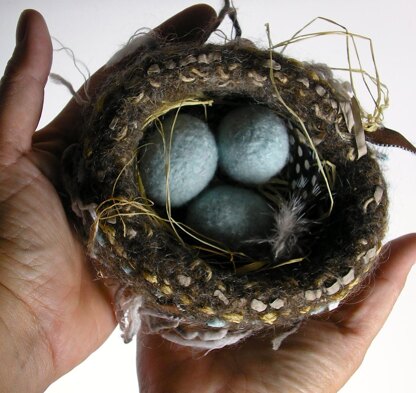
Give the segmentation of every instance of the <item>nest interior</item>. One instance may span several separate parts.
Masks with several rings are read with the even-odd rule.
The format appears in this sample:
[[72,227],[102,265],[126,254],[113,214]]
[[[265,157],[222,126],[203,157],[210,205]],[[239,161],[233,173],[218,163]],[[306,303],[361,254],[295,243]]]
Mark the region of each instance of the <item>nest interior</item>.
[[[218,328],[227,326],[229,330],[260,329],[269,326],[290,326],[309,316],[326,310],[353,292],[374,267],[387,224],[386,212],[388,203],[385,182],[376,159],[371,150],[363,157],[357,158],[355,140],[345,120],[345,105],[351,106],[350,98],[329,73],[315,67],[241,42],[235,42],[222,46],[210,44],[202,46],[165,45],[140,56],[129,56],[118,70],[110,75],[97,94],[93,103],[85,109],[85,125],[82,140],[67,151],[64,158],[64,180],[88,248],[100,277],[115,279],[134,297],[139,295],[148,309],[180,320],[182,324]],[[202,118],[215,125],[219,118],[233,107],[242,104],[262,105],[271,109],[287,122],[293,139],[292,150],[300,146],[314,156],[312,141],[331,189],[326,188],[322,171],[313,172],[321,181],[321,193],[310,201],[309,213],[316,224],[302,237],[302,255],[290,255],[285,259],[272,262],[268,246],[258,247],[243,253],[229,251],[219,254],[198,246],[198,242],[182,233],[180,241],[164,215],[166,211],[152,207],[147,201],[138,170],[139,148],[152,128],[153,120],[178,109]],[[280,194],[285,199],[302,194],[311,182],[291,184],[296,175],[297,157],[289,163],[280,177],[287,186]],[[180,221],[182,212],[178,211],[171,214]],[[331,214],[326,214],[333,199]],[[220,173],[214,181],[222,181]]]

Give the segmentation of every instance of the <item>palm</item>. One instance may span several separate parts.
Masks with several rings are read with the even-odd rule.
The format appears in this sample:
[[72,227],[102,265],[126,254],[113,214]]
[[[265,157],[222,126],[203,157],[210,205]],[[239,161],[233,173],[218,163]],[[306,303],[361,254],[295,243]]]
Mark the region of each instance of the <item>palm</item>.
[[[354,371],[351,367],[358,365],[363,352],[356,343],[355,347],[346,335],[334,323],[310,320],[297,333],[289,337],[278,351],[271,349],[271,338],[265,337],[251,338],[241,345],[227,350],[213,351],[205,356],[201,353],[192,352],[187,349],[175,347],[156,336],[142,337],[143,343],[139,360],[142,364],[140,371],[143,375],[143,381],[151,380],[158,385],[151,392],[159,392],[168,391],[168,387],[176,386],[171,392],[192,392],[195,386],[201,386],[200,392],[226,392],[230,391],[258,393],[311,391],[316,392],[336,392]],[[345,368],[345,364],[351,365],[350,370]],[[343,366],[338,369],[337,364]]]
[[[55,188],[47,177],[42,173],[40,168],[56,168],[55,158],[50,151],[37,149],[35,144],[31,152],[22,156],[0,173],[0,209],[2,217],[0,231],[0,252],[8,257],[10,264],[0,267],[7,272],[0,274],[2,287],[7,289],[24,304],[24,308],[33,315],[44,335],[53,354],[59,354],[56,373],[70,369],[100,345],[110,332],[115,324],[110,304],[105,293],[89,274],[82,247],[66,218],[60,199]],[[53,146],[55,141],[42,141],[42,145]]]
[[[0,325],[1,334],[5,335],[3,344],[21,360],[20,373],[44,376],[39,386],[31,385],[30,391],[44,388],[55,379],[71,369],[102,344],[115,326],[114,315],[108,293],[90,274],[84,250],[66,216],[56,188],[58,182],[60,158],[64,149],[76,136],[76,120],[79,116],[79,108],[73,101],[61,115],[48,127],[33,135],[42,107],[44,84],[47,78],[52,57],[49,33],[41,16],[30,11],[27,15],[26,37],[17,49],[0,87],[0,296],[4,323]],[[19,368],[8,378],[14,381],[16,391],[28,391],[24,379],[19,378]],[[0,372],[0,381],[5,379],[8,372]],[[22,329],[25,339],[23,343],[19,333]],[[37,343],[35,349],[31,340]]]
[[[0,86],[0,287],[1,311],[7,316],[3,325],[0,317],[0,336],[5,330],[8,351],[17,354],[22,368],[6,378],[13,381],[15,391],[27,391],[27,382],[18,373],[43,378],[39,385],[31,384],[30,391],[44,388],[49,383],[75,366],[102,344],[115,326],[115,320],[108,290],[95,279],[86,260],[84,249],[66,216],[58,194],[61,157],[65,149],[79,139],[80,108],[73,99],[57,118],[47,127],[34,134],[42,108],[44,88],[50,69],[52,57],[52,48],[49,33],[41,15],[32,11],[22,14],[17,31],[19,43]],[[191,39],[205,32],[198,25],[209,25],[215,12],[209,7],[204,5],[191,8],[183,14],[179,14],[154,30],[156,34],[180,37],[184,35]],[[94,87],[106,73],[101,69],[89,83],[89,93],[93,94]],[[34,349],[31,340],[40,336],[43,342]],[[0,382],[5,379],[6,373],[0,372]],[[27,342],[21,343],[21,336],[27,337]],[[16,334],[22,324],[22,335]],[[187,34],[195,28],[195,34]],[[53,375],[47,374],[50,368]]]
[[155,335],[141,335],[138,341],[138,366],[139,380],[147,393],[156,393],[168,391],[172,393],[183,393],[194,392],[197,385],[199,393],[212,392],[270,393],[277,392],[337,392],[345,383],[359,366],[372,340],[381,328],[399,294],[416,254],[416,235],[408,235],[393,242],[385,248],[390,259],[385,259],[373,277],[368,278],[362,290],[351,297],[338,309],[307,321],[298,330],[284,341],[277,352],[272,349],[271,341],[273,337],[272,333],[250,338],[246,342],[230,348],[212,351],[207,354],[174,345]]

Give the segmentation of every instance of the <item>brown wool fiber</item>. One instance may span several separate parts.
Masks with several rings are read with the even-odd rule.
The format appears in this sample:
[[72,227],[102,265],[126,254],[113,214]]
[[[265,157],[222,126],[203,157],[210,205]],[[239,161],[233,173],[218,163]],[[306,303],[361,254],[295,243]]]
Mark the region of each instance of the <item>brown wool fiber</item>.
[[[386,184],[372,150],[358,160],[354,135],[348,130],[342,106],[351,107],[350,98],[332,78],[330,74],[310,65],[274,53],[256,48],[238,39],[226,45],[163,45],[142,55],[131,55],[105,81],[91,103],[85,108],[83,136],[78,144],[70,147],[64,157],[64,180],[90,256],[100,277],[117,282],[129,298],[140,297],[142,306],[179,323],[182,328],[208,329],[212,320],[219,320],[232,332],[256,331],[271,327],[288,328],[310,316],[333,307],[356,290],[375,266],[387,223],[387,199]],[[265,105],[290,123],[292,135],[302,139],[301,120],[315,144],[321,160],[331,163],[337,168],[331,189],[334,204],[331,214],[325,218],[329,205],[328,190],[323,185],[316,215],[319,223],[312,227],[303,240],[308,246],[300,262],[267,269],[268,253],[253,247],[253,256],[261,255],[266,267],[241,274],[236,273],[236,267],[255,262],[257,257],[250,258],[250,251],[232,263],[224,256],[202,251],[185,236],[183,243],[174,235],[170,226],[152,215],[163,216],[163,212],[149,206],[139,182],[138,164],[140,149],[154,123],[147,125],[149,118],[160,117],[171,106],[174,114],[182,101],[182,110],[203,117],[204,106],[186,106],[186,102],[214,102],[205,108],[213,122],[235,104]],[[284,171],[288,184],[296,161]],[[276,98],[275,89],[279,92],[286,106]],[[299,117],[294,118],[288,107]]]

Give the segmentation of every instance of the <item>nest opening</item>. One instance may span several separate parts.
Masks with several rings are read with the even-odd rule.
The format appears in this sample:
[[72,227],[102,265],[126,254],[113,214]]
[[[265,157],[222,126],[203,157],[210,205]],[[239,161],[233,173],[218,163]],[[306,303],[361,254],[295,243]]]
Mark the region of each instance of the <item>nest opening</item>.
[[[328,197],[325,193],[322,181],[314,155],[306,140],[293,125],[288,118],[284,120],[288,127],[290,142],[290,157],[280,171],[265,182],[257,185],[242,183],[232,178],[220,168],[216,169],[214,176],[204,189],[225,184],[252,190],[263,196],[275,214],[275,219],[279,219],[278,213],[283,207],[290,216],[285,218],[293,233],[291,238],[280,239],[279,247],[288,250],[276,250],[270,231],[275,233],[275,238],[279,237],[278,228],[269,228],[269,237],[247,241],[240,245],[228,246],[222,242],[213,240],[184,224],[189,204],[195,197],[185,204],[178,207],[170,207],[168,195],[166,204],[162,205],[149,200],[155,218],[159,218],[165,227],[170,226],[171,235],[190,249],[197,251],[200,257],[214,268],[227,270],[236,274],[249,274],[295,263],[310,263],[308,255],[317,239],[307,235],[326,218],[326,209],[329,205]],[[155,119],[144,130],[144,136],[139,143],[136,169],[140,193],[143,197],[148,198],[140,174],[139,167],[141,156],[149,143],[149,139],[157,132],[164,140],[166,165],[165,170],[166,182],[169,163],[168,143],[165,131],[161,125],[164,119],[176,117],[180,114],[186,114],[199,119],[207,124],[218,140],[218,124],[233,109],[260,105],[248,97],[232,95],[218,98],[209,97],[210,106],[203,104],[174,108]],[[336,182],[336,166],[327,161],[326,168],[333,171],[332,187]],[[171,131],[174,135],[175,129],[174,124]],[[282,119],[282,113],[277,115]],[[287,271],[293,269],[288,266]],[[299,157],[299,148],[302,152]]]

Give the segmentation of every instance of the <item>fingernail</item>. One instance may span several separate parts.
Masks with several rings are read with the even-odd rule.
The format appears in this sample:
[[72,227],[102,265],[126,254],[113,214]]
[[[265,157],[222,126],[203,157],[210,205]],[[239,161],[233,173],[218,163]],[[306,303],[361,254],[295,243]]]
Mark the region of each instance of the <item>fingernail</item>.
[[16,44],[19,44],[23,42],[26,37],[28,16],[28,10],[26,10],[21,13],[17,26],[16,31]]

